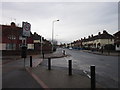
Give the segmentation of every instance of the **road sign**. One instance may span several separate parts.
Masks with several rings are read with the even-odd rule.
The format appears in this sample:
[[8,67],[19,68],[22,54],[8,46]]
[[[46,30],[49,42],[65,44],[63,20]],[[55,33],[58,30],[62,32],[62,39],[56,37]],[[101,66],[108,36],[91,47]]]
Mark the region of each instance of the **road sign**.
[[30,35],[31,24],[27,22],[23,22],[22,26],[23,24],[22,28],[23,26],[23,36],[27,37],[31,36]]

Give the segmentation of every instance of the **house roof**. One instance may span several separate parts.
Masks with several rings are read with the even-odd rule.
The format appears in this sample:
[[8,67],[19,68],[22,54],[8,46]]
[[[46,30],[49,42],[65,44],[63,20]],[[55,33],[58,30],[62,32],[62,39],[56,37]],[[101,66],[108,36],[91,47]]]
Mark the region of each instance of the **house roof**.
[[111,39],[115,38],[111,35],[107,33],[108,34],[104,34],[98,35],[97,39]]
[[83,42],[92,41],[98,39],[113,39],[114,37],[110,34],[105,31],[104,30],[102,34],[98,33],[100,34],[93,36],[92,34],[92,36],[85,39],[82,39]]
[[[23,27],[20,27],[16,26],[14,22],[12,22],[11,25],[0,25],[0,29],[3,33],[3,29],[5,32],[9,32],[9,29],[10,31],[13,27],[13,31],[14,30],[20,35],[18,36],[22,36],[23,31],[22,28]],[[32,34],[32,32],[30,32],[30,34],[31,36],[27,38],[33,38],[35,40],[41,40],[41,36],[36,33]],[[42,37],[42,40],[48,43],[52,43],[48,41],[49,40],[44,39],[44,37]]]
[[112,35],[116,36],[119,36],[120,38],[120,31],[119,31],[114,34]]
[[[17,31],[21,37],[23,32],[22,27],[18,27],[14,25],[13,29],[14,27],[14,30],[18,30]],[[12,26],[11,28],[11,25],[0,25],[2,28],[0,29],[5,30],[11,30]],[[30,34],[31,35],[32,35],[31,31]]]

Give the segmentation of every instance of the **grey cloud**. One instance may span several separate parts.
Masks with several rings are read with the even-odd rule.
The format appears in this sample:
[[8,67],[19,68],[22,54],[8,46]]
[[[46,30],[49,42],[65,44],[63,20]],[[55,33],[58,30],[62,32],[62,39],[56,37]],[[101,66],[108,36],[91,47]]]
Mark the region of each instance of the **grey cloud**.
[[[114,32],[110,29],[116,29],[117,26],[117,15],[118,15],[117,8],[117,3],[114,2],[110,3],[100,2],[102,3],[95,2],[87,3],[89,2],[83,3],[85,2],[73,3],[74,2],[64,3],[66,2],[61,3],[57,2],[58,3],[52,3],[46,2],[48,3],[40,2],[41,3],[36,2],[32,2],[14,3],[15,2],[10,3],[6,2],[8,3],[3,3],[3,7],[2,5],[3,11],[3,16],[14,17],[22,21],[23,20],[27,20],[31,22],[34,28],[33,27],[33,31],[38,28],[38,33],[44,32],[45,38],[51,38],[51,26],[52,20],[54,20],[56,18],[60,19],[60,22],[55,24],[55,34],[60,34],[59,39],[63,39],[66,41],[72,40],[83,37],[83,36],[87,36],[88,34],[92,34],[97,33],[98,29],[100,29],[107,28],[111,30],[110,32]],[[41,27],[43,26],[45,26],[46,27]],[[45,32],[49,32],[47,33],[45,33]],[[116,25],[116,26],[112,26],[115,25]],[[43,21],[43,25],[42,23]],[[50,22],[47,22],[48,21]],[[41,23],[41,26],[40,25]],[[40,30],[42,31],[39,31]]]

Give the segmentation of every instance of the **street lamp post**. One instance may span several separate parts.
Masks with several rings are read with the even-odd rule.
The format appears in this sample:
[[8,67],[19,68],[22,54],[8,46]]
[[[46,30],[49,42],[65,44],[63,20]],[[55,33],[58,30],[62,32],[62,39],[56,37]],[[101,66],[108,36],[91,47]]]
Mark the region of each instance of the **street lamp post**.
[[52,53],[53,51],[53,45],[54,39],[53,41],[54,37],[54,22],[60,21],[58,20],[54,20],[52,23]]

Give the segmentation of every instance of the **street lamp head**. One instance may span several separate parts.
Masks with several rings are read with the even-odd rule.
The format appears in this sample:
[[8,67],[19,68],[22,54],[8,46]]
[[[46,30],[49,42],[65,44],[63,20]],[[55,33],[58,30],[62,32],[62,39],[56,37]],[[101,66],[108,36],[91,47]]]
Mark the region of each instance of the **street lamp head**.
[[53,23],[59,21],[59,18],[58,20],[54,20]]

